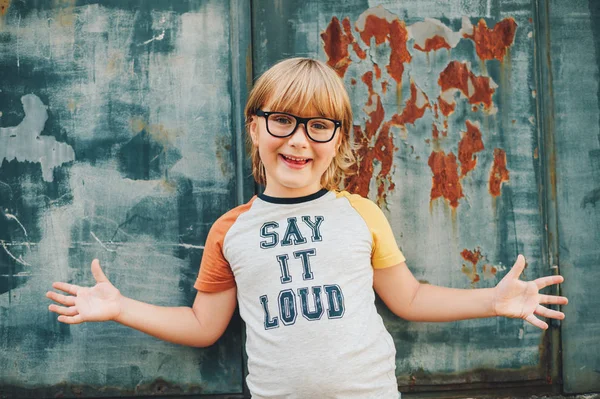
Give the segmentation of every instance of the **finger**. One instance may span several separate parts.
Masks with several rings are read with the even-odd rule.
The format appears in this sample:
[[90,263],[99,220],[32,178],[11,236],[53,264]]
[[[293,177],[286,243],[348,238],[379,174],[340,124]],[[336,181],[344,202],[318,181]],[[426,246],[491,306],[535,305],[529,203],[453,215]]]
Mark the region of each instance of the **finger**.
[[537,315],[548,318],[551,318],[561,320],[565,318],[565,317],[564,313],[550,309],[540,305],[538,305],[534,313]]
[[545,330],[548,328],[548,324],[542,321],[532,314],[528,315],[525,320],[531,324],[541,329]]
[[49,305],[49,310],[56,313],[60,315],[70,316],[74,316],[78,314],[77,308],[73,306],[69,307],[66,307],[54,305]]
[[546,295],[540,295],[539,303],[542,304],[563,305],[569,304],[568,303],[568,298],[562,296]]
[[62,282],[56,282],[52,284],[53,288],[66,292],[73,295],[77,295],[77,293],[80,288],[79,286]]
[[508,274],[509,275],[514,278],[519,278],[519,277],[522,273],[525,267],[526,263],[525,258],[523,255],[519,254],[515,263],[511,269]]
[[562,276],[556,275],[558,276],[548,276],[539,278],[534,281],[539,289],[541,289],[551,285],[563,283],[564,279]]
[[109,281],[106,276],[102,270],[98,259],[94,259],[92,262],[91,266],[91,270],[94,277],[97,283],[105,282]]
[[75,297],[73,296],[68,296],[60,294],[55,292],[51,291],[47,292],[46,296],[54,301],[67,306],[71,306],[75,305]]
[[66,316],[62,315],[58,317],[58,321],[67,324],[79,324],[83,322],[84,321],[81,316],[79,314],[75,316]]

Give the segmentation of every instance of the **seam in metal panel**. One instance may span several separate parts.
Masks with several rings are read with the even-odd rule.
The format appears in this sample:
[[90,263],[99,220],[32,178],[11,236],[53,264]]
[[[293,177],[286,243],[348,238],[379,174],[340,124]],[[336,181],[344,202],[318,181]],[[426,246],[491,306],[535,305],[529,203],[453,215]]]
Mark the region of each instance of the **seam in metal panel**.
[[[543,243],[545,251],[542,255],[544,263],[554,275],[559,273],[557,193],[556,180],[556,149],[554,139],[554,95],[552,85],[552,71],[550,39],[550,9],[549,0],[535,0],[533,5],[535,14],[534,22],[535,44],[535,71],[537,96],[536,107],[538,131],[538,164],[540,180],[540,194],[541,212],[543,223]],[[549,338],[550,361],[548,373],[552,383],[562,384],[562,375],[563,375],[561,354],[562,350],[561,323],[557,320],[551,320],[550,325],[554,328],[546,333],[552,334]],[[552,287],[553,294],[560,295],[560,286]]]

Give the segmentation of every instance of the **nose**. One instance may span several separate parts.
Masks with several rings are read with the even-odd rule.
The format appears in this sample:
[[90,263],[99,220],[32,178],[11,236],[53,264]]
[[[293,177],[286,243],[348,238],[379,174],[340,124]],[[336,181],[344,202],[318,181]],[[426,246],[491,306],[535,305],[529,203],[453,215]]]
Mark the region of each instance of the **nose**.
[[299,123],[295,131],[290,137],[288,142],[291,146],[296,147],[304,147],[308,146],[308,141],[309,139],[306,132],[306,125],[303,123]]

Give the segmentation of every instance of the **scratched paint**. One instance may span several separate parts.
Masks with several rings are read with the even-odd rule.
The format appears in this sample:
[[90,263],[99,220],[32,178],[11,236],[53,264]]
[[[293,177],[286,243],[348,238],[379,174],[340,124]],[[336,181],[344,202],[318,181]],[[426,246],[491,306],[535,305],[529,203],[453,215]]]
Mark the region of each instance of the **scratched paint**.
[[408,27],[409,32],[414,41],[413,47],[418,50],[425,52],[436,51],[443,48],[449,50],[456,47],[463,36],[472,34],[473,30],[472,25],[467,17],[463,17],[462,22],[462,26],[459,32],[455,32],[446,25],[437,19],[427,18],[422,22],[416,22]]

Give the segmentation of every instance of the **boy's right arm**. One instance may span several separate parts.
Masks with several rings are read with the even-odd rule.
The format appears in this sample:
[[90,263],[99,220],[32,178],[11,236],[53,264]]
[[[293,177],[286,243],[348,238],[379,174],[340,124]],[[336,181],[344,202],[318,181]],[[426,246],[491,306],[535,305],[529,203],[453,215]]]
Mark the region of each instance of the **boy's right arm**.
[[46,296],[64,306],[50,305],[49,310],[59,314],[58,321],[69,324],[77,324],[88,321],[115,321],[163,340],[179,344],[200,347],[210,346],[223,334],[232,316],[236,306],[236,287],[221,292],[213,293],[198,292],[192,308],[188,307],[164,307],[148,304],[125,297],[110,283],[102,271],[98,261],[94,260],[92,264],[92,272],[97,284],[93,287],[82,287],[65,283],[54,283],[53,287],[72,295],[64,295],[50,291]]

